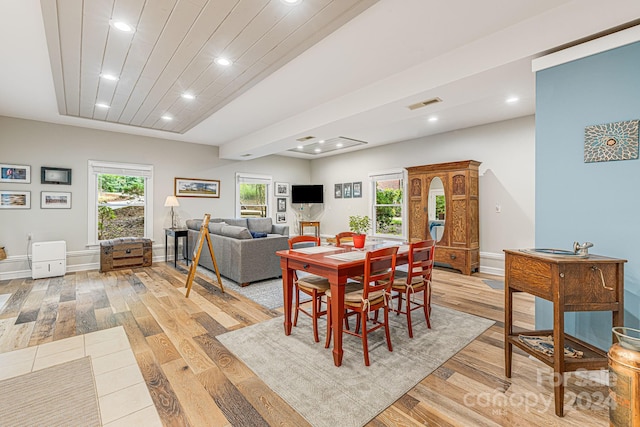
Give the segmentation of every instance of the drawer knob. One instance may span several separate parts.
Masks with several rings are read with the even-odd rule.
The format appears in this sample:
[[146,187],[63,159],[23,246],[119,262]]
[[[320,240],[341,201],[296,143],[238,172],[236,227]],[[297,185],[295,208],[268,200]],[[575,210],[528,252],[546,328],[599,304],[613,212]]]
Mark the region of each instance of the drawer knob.
[[124,251],[128,254],[132,253],[131,252],[131,249],[127,249]]
[[309,268],[309,264],[304,264],[303,267],[305,270]]
[[454,254],[451,254],[450,257],[453,261],[455,259],[458,257]]

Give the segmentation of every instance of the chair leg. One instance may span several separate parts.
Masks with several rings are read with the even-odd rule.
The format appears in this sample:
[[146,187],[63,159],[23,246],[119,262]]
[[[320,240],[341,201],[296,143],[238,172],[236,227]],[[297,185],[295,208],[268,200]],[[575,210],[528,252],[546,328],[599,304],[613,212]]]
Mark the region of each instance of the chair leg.
[[431,328],[430,318],[431,310],[431,288],[429,284],[428,283],[423,292],[424,304],[424,311],[427,325],[430,330]]
[[318,316],[318,300],[317,291],[314,289],[312,293],[312,316],[313,328],[314,338],[315,342],[319,342],[318,331],[318,324],[317,320]]
[[296,283],[295,288],[295,311],[293,325],[295,328],[297,325],[299,307],[300,293],[298,285]]
[[407,293],[405,293],[406,299],[407,297],[406,305],[406,309],[407,321],[409,337],[413,338],[412,324],[411,313],[411,291],[407,289]]
[[389,311],[387,306],[383,307],[384,313],[384,325],[386,337],[387,342],[389,351],[393,351],[392,348],[391,340],[390,336],[389,319]]
[[331,341],[332,330],[331,313],[331,299],[327,295],[326,299],[327,311],[327,327],[325,343],[325,348],[329,348]]
[[363,314],[359,313],[358,316],[361,319],[362,335],[363,352],[364,356],[365,366],[370,366],[370,364],[368,348],[367,325],[366,324],[367,320],[367,316]]
[[398,303],[397,308],[396,315],[400,315],[401,314],[402,306],[402,302],[404,293],[402,292],[398,292],[397,295]]

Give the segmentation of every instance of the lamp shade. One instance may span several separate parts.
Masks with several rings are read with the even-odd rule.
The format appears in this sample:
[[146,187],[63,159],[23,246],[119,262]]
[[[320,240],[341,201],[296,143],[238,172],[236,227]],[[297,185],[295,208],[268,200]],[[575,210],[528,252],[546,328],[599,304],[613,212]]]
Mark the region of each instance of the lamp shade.
[[180,206],[178,201],[176,197],[174,196],[167,196],[167,197],[164,204],[165,207],[173,207]]

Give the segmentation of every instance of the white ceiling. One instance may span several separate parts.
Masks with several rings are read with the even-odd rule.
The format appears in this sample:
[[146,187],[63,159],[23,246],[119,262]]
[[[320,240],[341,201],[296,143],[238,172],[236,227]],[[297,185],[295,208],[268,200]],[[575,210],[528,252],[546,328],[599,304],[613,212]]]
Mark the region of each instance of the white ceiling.
[[[43,8],[38,0],[1,0],[0,9],[0,115],[219,146],[222,159],[249,159],[274,153],[312,159],[323,154],[296,154],[286,150],[297,147],[299,137],[313,136],[309,143],[342,137],[368,142],[349,151],[532,114],[535,106],[534,76],[530,60],[578,41],[639,21],[640,3],[636,0],[455,0],[303,0],[299,6],[284,6],[280,0],[77,0],[42,0]],[[133,21],[149,23],[134,34],[141,42],[162,47],[131,50],[132,43],[120,40],[130,58],[114,52],[115,43],[108,43],[108,20],[117,12],[135,11]],[[242,62],[243,55],[264,41],[278,24],[297,29],[278,32],[277,41],[271,41],[272,50],[252,55],[264,61]],[[106,86],[97,76],[106,59],[115,57],[123,73],[115,87]],[[227,71],[220,71],[201,55],[229,54],[235,62]],[[108,113],[96,114],[92,105],[104,94],[116,103]],[[195,89],[202,94],[197,103],[185,105],[179,95],[183,89]],[[225,38],[219,42],[210,27],[229,21],[243,30],[219,31]],[[437,97],[444,101],[411,111],[406,106]],[[176,117],[169,125],[156,119],[166,112]],[[84,72],[62,72],[65,62]],[[519,96],[519,103],[505,104],[506,97]],[[190,11],[191,16],[173,15],[167,11]],[[197,71],[208,79],[193,79]],[[427,120],[437,115],[437,123]]]

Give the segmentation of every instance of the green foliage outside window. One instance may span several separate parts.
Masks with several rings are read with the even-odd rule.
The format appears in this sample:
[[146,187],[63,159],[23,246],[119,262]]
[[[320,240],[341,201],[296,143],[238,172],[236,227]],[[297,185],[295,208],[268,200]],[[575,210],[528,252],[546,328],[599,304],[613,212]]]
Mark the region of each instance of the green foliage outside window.
[[401,207],[403,195],[401,189],[383,189],[377,188],[376,193],[376,210],[377,232],[385,234],[401,234],[401,225],[402,209]]

